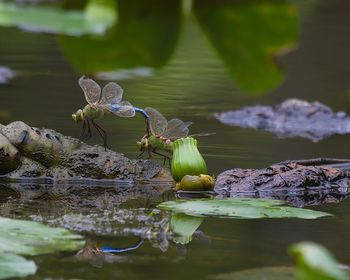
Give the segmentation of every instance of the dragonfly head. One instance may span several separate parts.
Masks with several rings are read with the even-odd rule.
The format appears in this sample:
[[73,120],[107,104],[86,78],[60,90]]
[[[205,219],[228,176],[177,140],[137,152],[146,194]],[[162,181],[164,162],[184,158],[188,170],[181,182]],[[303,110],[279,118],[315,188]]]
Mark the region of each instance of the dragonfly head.
[[79,123],[83,122],[84,118],[84,115],[83,110],[79,109],[76,113],[72,114],[72,118],[74,122]]
[[144,151],[148,148],[149,144],[148,137],[145,137],[145,136],[141,139],[142,140],[137,142],[137,146],[140,151]]

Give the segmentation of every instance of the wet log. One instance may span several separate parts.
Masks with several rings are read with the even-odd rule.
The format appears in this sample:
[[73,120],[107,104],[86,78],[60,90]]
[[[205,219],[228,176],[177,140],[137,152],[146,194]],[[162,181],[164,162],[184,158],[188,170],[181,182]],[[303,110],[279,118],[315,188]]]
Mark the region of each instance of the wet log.
[[[129,159],[122,154],[108,149],[106,151],[102,146],[96,145],[92,146],[82,142],[78,139],[63,135],[55,131],[48,129],[41,129],[29,126],[22,122],[13,122],[6,126],[0,127],[0,156],[1,161],[0,172],[3,178],[12,179],[20,179],[39,178],[56,181],[62,180],[98,179],[121,180],[159,180],[172,181],[169,170],[151,160],[133,160]],[[2,149],[5,153],[1,153]]]
[[[220,197],[238,197],[242,196],[272,198],[290,201],[292,204],[301,206],[326,202],[335,202],[346,197],[350,194],[349,184],[350,172],[348,169],[342,169],[324,165],[308,165],[307,163],[316,163],[321,159],[312,159],[310,160],[303,160],[295,162],[291,161],[284,163],[275,164],[263,169],[243,169],[237,168],[226,171],[218,175],[214,190],[218,193]],[[321,162],[336,162],[336,159],[322,159]],[[305,165],[299,164],[304,161]],[[342,162],[346,160],[338,160]]]

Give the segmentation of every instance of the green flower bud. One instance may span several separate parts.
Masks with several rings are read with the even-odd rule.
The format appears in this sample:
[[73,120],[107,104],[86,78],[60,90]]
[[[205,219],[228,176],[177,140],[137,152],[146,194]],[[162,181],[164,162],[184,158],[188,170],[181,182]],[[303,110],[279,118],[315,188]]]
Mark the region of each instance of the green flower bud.
[[197,147],[197,140],[191,137],[187,137],[185,138],[181,138],[175,141],[172,146],[173,148],[173,154],[171,167],[172,175],[175,181],[178,182],[186,175],[198,175],[207,173],[207,167],[205,162]]

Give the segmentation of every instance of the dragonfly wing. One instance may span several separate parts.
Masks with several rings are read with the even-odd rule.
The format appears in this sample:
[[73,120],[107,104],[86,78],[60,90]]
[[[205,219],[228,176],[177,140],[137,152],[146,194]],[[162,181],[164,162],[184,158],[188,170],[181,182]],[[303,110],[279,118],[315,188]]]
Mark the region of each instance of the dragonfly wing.
[[158,136],[162,136],[166,129],[168,125],[168,123],[164,116],[159,112],[153,108],[149,107],[148,106],[145,110],[149,116],[150,120],[151,131],[153,134]]
[[102,106],[110,104],[117,104],[121,102],[123,93],[123,89],[117,84],[113,82],[109,82],[102,90],[102,95],[99,105]]
[[101,96],[101,89],[99,85],[93,80],[88,78],[85,78],[85,76],[82,76],[79,80],[79,84],[83,91],[87,102],[91,105],[95,106],[99,101]]
[[120,117],[134,117],[135,115],[135,110],[131,103],[130,103],[127,101],[123,101],[118,104],[111,104],[107,107],[108,106],[104,107],[114,114]]
[[188,127],[193,123],[189,122],[184,122],[179,119],[176,118],[169,121],[168,124],[167,128],[163,136],[173,141],[180,138],[185,137],[187,136],[189,132],[189,128]]

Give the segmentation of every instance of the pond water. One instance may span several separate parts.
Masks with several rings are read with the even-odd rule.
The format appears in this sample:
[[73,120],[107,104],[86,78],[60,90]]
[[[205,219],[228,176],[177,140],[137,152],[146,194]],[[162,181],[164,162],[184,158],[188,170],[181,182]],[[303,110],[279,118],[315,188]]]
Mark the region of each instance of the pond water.
[[[52,128],[63,134],[79,137],[81,127],[71,121],[71,114],[85,105],[85,100],[77,81],[82,74],[94,75],[101,85],[115,79],[124,88],[124,99],[141,108],[149,106],[156,108],[169,119],[174,117],[193,122],[190,133],[213,132],[217,134],[199,139],[199,147],[205,158],[210,173],[215,174],[234,167],[259,168],[284,160],[318,157],[348,157],[347,146],[350,136],[333,136],[316,143],[301,138],[279,139],[269,133],[227,126],[213,118],[212,113],[258,104],[274,105],[292,96],[310,101],[318,100],[336,111],[350,111],[350,54],[350,18],[348,14],[350,2],[345,0],[295,1],[226,1],[151,1],[118,1],[118,19],[105,35],[95,34],[76,36],[30,32],[13,23],[0,27],[0,64],[16,71],[19,75],[8,85],[0,87],[2,124],[21,119],[32,126]],[[292,261],[287,252],[287,247],[294,242],[312,240],[327,247],[344,263],[350,263],[350,249],[346,246],[350,229],[350,202],[345,200],[338,204],[328,204],[312,208],[336,214],[336,218],[328,218],[317,220],[239,220],[206,218],[200,228],[206,238],[196,238],[184,248],[169,241],[169,247],[164,252],[147,239],[138,250],[121,255],[117,262],[100,264],[76,260],[71,253],[34,257],[39,267],[37,274],[27,279],[107,279],[111,278],[146,279],[202,279],[215,274],[256,267],[292,265]],[[50,220],[54,224],[65,214],[80,213],[87,215],[114,206],[107,203],[77,207],[68,197],[60,199],[54,196],[17,197],[14,193],[0,193],[1,214],[12,217]],[[123,119],[109,116],[99,122],[108,133],[109,147],[132,158],[137,157],[136,141],[143,136],[143,119],[138,116],[132,119]],[[139,239],[132,233],[123,232],[107,237],[92,230],[85,237],[94,244],[112,244],[118,247],[128,246]],[[144,199],[126,202],[114,207],[131,210],[141,207],[151,207],[144,212],[150,211],[158,202],[174,197],[170,194],[161,196],[150,203]],[[54,1],[42,4],[70,8],[75,5]],[[113,221],[110,226],[122,230],[126,225],[122,222]],[[101,139],[96,135],[87,142],[102,144]],[[84,6],[84,1],[76,1],[76,9]]]

